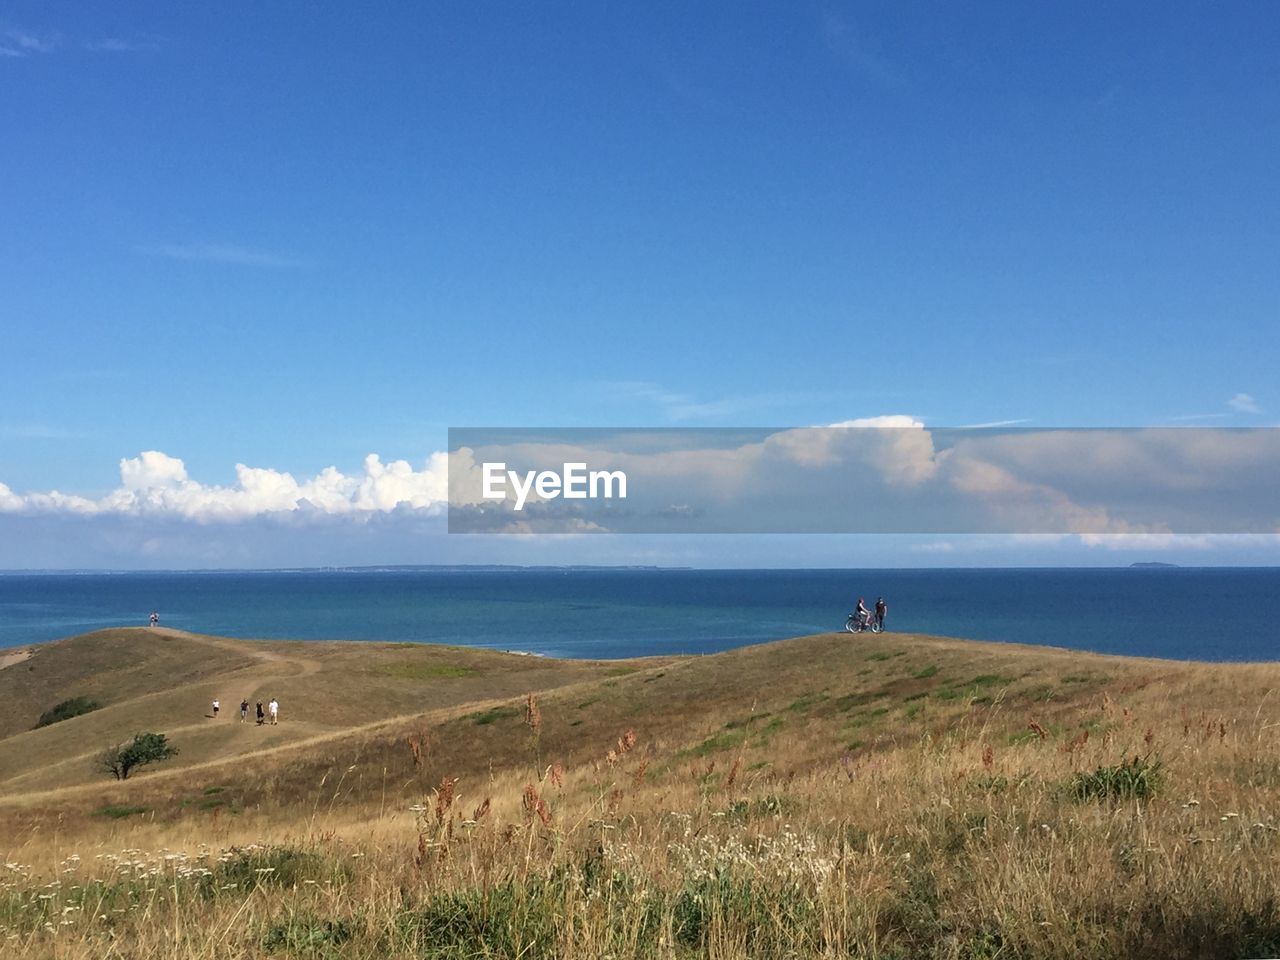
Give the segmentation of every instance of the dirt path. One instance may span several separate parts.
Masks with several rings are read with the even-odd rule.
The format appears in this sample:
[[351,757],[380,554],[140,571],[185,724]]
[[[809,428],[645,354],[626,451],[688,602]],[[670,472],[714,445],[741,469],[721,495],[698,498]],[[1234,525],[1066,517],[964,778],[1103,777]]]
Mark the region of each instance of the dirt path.
[[282,676],[301,677],[315,675],[321,668],[319,661],[305,657],[288,657],[269,650],[258,648],[253,640],[234,640],[207,636],[169,628],[157,627],[149,629],[156,634],[178,638],[224,649],[240,654],[247,654],[267,664],[283,664],[292,665],[298,668],[296,672],[278,674]]
[[[261,647],[252,640],[236,640],[206,636],[169,628],[150,628],[156,633],[230,651],[240,655],[247,655],[259,661],[260,668],[239,667],[221,674],[214,674],[193,683],[192,687],[213,688],[222,701],[222,712],[229,720],[238,714],[239,701],[242,696],[252,704],[264,696],[270,696],[269,682],[274,679],[297,679],[316,675],[321,669],[320,661],[304,656],[287,656]],[[242,690],[247,681],[252,685],[247,694]],[[236,686],[241,686],[241,691],[231,692]],[[262,672],[261,667],[269,668]]]
[[24,649],[14,650],[8,651],[0,655],[0,670],[7,668],[26,661],[32,657],[32,651],[29,647]]
[[[120,706],[136,711],[142,704],[170,698],[187,690],[197,702],[194,706],[203,716],[198,721],[165,728],[170,737],[196,731],[223,728],[229,742],[241,734],[241,726],[255,726],[251,712],[249,725],[241,725],[238,720],[239,704],[242,697],[253,703],[273,695],[272,683],[279,680],[304,678],[316,675],[323,666],[318,660],[304,656],[291,656],[267,649],[254,642],[211,637],[163,627],[148,628],[154,634],[229,651],[250,662],[204,676],[191,682],[141,695]],[[87,764],[101,748],[78,744],[69,755],[41,762],[40,766],[4,777],[3,792],[20,791],[24,784],[47,777],[51,771]],[[290,739],[305,740],[330,731],[321,725],[294,723],[288,725]],[[22,662],[32,656],[29,649],[6,652],[3,667]],[[215,726],[208,714],[213,695],[221,700],[221,717]],[[39,736],[38,731],[22,732],[16,737]],[[228,759],[214,756],[211,761]],[[285,729],[284,724],[271,729]]]

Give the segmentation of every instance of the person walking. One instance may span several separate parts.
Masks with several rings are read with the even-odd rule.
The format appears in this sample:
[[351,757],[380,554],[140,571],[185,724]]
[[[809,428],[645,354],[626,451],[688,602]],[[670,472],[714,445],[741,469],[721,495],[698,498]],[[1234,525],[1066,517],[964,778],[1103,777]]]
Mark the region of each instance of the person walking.
[[214,698],[212,702],[212,706],[213,718],[217,719],[219,713],[220,707],[220,701],[218,698]]
[[268,710],[270,717],[270,721],[272,725],[276,725],[278,722],[278,715],[279,705],[277,700],[273,696],[268,705]]
[[247,699],[243,699],[240,705],[240,722],[246,722],[249,708],[249,703]]
[[876,622],[883,633],[887,612],[887,605],[883,597],[877,599],[874,609]]
[[153,611],[150,615],[149,620],[149,625],[153,628],[158,625],[159,619],[158,612]]
[[256,706],[256,723],[260,726],[264,724],[264,709],[262,701],[257,701]]

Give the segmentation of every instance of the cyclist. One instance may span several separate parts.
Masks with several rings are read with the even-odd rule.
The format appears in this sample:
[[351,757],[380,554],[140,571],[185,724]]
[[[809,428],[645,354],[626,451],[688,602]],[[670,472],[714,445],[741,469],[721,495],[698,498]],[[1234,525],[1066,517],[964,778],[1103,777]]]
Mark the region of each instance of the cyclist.
[[859,596],[854,615],[860,628],[865,628],[869,623],[871,618],[871,614],[865,605],[864,598]]

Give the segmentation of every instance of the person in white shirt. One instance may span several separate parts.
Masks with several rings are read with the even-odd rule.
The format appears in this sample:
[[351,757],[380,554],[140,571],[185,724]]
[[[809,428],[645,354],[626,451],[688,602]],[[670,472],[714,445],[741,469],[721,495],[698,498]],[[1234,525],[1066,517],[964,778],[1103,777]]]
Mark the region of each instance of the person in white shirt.
[[278,713],[279,705],[276,699],[273,696],[268,705],[268,710],[271,724],[275,725],[278,721]]
[[214,719],[217,719],[219,713],[220,707],[220,700],[216,697],[212,702],[212,710]]

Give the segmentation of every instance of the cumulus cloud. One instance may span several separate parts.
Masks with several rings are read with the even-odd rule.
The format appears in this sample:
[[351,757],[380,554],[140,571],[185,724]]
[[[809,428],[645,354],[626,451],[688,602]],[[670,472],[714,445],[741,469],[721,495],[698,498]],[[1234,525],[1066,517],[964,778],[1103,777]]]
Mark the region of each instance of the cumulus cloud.
[[1261,410],[1254,398],[1248,393],[1238,392],[1228,402],[1228,406],[1238,412],[1250,414],[1260,414]]
[[197,521],[230,521],[275,514],[362,516],[404,509],[439,512],[447,501],[448,454],[434,452],[420,469],[401,459],[384,463],[376,453],[365,457],[362,474],[346,475],[331,465],[310,478],[297,479],[289,472],[237,464],[235,485],[207,485],[191,478],[183,461],[160,451],[147,451],[119,462],[120,486],[97,500],[53,491],[20,494],[0,483],[0,513],[67,513],[90,515],[172,516]]

